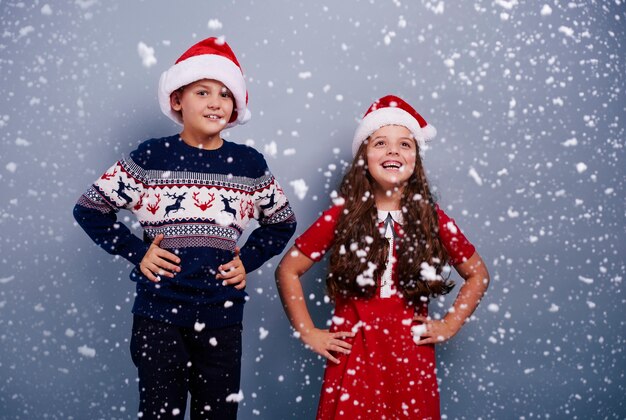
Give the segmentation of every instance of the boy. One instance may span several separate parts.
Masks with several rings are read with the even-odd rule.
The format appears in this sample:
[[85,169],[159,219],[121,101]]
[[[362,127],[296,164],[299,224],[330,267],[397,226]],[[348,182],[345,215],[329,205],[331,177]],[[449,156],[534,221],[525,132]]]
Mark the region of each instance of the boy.
[[[80,197],[74,209],[74,218],[92,239],[109,253],[122,256],[135,265],[129,277],[137,283],[131,344],[131,356],[138,370],[140,397],[139,417],[145,418],[168,418],[184,415],[188,390],[191,395],[191,418],[236,419],[241,365],[241,337],[246,275],[283,250],[296,229],[296,221],[288,200],[270,172],[262,155],[252,148],[223,140],[220,135],[224,128],[244,123],[251,117],[247,107],[247,90],[240,66],[232,50],[222,39],[208,38],[192,46],[160,77],[159,100],[162,112],[183,126],[182,133],[173,136],[145,141],[128,157],[117,162]],[[144,230],[144,243],[116,219],[116,212],[123,208],[133,211]],[[252,232],[244,246],[239,249],[235,243],[253,217],[261,225]]]

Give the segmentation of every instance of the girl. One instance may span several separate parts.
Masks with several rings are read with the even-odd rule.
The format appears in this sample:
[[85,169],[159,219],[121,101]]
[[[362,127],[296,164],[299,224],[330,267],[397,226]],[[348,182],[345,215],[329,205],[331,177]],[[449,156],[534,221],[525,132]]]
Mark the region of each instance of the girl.
[[[440,418],[434,346],[454,336],[474,311],[488,286],[489,276],[483,260],[453,221],[435,203],[426,178],[420,154],[436,132],[408,103],[395,96],[385,96],[372,104],[357,127],[352,146],[354,160],[340,187],[340,203],[329,209],[296,241],[295,245],[283,258],[276,272],[277,285],[287,315],[305,345],[328,359],[317,415],[317,419],[424,418]],[[307,309],[299,278],[330,249],[331,252],[327,289],[336,306],[330,330],[315,328]],[[465,282],[448,314],[441,320],[429,319],[427,306],[430,298],[448,293],[454,285],[447,279],[452,264]]]

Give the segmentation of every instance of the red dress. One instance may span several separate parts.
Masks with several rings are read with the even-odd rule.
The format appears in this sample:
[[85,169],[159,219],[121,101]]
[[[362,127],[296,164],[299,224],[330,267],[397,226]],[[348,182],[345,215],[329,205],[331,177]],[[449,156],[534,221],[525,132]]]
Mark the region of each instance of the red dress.
[[[423,315],[428,315],[428,302],[417,308],[409,305],[395,289],[390,294],[387,285],[383,291],[379,282],[375,296],[370,299],[340,298],[336,300],[331,332],[342,331],[357,331],[355,338],[347,339],[353,346],[350,354],[335,354],[341,363],[327,362],[316,419],[393,419],[398,418],[421,419],[440,419],[439,394],[435,370],[436,366],[434,345],[416,345],[411,334],[412,319],[416,311]],[[296,246],[311,259],[318,261],[333,244],[335,227],[342,207],[336,206],[324,212],[316,222],[296,240]],[[451,264],[459,264],[473,255],[474,248],[453,221],[438,208],[440,237],[451,258]],[[392,265],[390,273],[395,286],[397,280]],[[399,224],[394,220],[393,227],[397,231]]]

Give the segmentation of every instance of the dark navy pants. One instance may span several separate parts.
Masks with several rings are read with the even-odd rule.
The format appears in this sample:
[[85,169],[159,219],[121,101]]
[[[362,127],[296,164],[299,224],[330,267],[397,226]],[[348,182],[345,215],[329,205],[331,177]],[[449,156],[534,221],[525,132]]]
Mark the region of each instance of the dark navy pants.
[[139,415],[142,419],[183,419],[185,414],[188,392],[191,396],[190,419],[237,419],[238,400],[235,396],[239,393],[242,343],[242,325],[238,324],[217,329],[204,329],[197,331],[192,327],[188,328],[165,323],[134,315],[131,343],[131,357],[138,370],[140,398]]

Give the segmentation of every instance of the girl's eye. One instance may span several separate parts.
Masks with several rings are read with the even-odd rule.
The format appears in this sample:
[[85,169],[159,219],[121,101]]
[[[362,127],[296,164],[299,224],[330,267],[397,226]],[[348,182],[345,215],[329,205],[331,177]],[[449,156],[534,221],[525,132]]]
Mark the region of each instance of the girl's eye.
[[199,96],[204,96],[208,95],[208,92],[206,90],[202,90],[197,92]]
[[231,92],[225,89],[221,91],[221,97],[226,98],[230,98],[232,97]]
[[376,146],[381,146],[385,144],[384,141],[380,140],[376,142],[375,145]]

